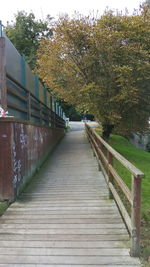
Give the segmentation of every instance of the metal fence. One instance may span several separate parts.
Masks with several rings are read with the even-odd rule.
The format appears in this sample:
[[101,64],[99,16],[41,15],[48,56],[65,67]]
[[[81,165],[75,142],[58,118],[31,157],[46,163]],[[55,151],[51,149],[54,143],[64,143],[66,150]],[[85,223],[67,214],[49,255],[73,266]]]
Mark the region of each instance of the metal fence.
[[51,94],[49,90],[43,86],[39,79],[39,77],[30,70],[29,65],[25,61],[24,57],[19,54],[17,50],[11,42],[7,37],[2,31],[2,26],[0,22],[0,104],[4,110],[8,110],[9,115],[22,120],[27,120],[31,122],[49,126],[52,127],[64,127],[65,123],[64,119],[65,115],[62,109],[59,105],[56,100]]

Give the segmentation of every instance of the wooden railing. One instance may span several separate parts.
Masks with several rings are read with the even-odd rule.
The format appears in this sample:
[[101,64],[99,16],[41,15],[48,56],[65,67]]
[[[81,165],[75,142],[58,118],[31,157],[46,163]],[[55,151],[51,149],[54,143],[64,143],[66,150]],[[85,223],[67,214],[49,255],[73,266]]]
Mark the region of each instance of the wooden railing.
[[[46,105],[42,102],[33,94],[31,92],[12,77],[10,75],[6,74],[6,78],[7,104],[8,109],[11,109],[13,112],[17,111],[20,116],[25,120],[38,123],[38,124],[52,127],[53,128],[64,128],[65,126],[65,121],[59,116],[54,112]],[[14,115],[11,112],[10,113],[10,115]]]
[[[136,257],[140,255],[140,236],[141,214],[140,210],[141,208],[141,180],[144,176],[144,174],[127,160],[116,151],[101,138],[89,125],[85,124],[85,127],[88,138],[94,151],[94,154],[97,158],[100,167],[106,179],[108,185],[109,191],[109,197],[114,198],[119,208],[121,214],[125,222],[131,237],[131,250],[130,252],[131,256]],[[113,165],[115,159],[118,161],[130,172],[132,181],[131,186],[131,191],[117,172]],[[131,216],[125,206],[115,185],[120,189],[130,205],[131,209]]]

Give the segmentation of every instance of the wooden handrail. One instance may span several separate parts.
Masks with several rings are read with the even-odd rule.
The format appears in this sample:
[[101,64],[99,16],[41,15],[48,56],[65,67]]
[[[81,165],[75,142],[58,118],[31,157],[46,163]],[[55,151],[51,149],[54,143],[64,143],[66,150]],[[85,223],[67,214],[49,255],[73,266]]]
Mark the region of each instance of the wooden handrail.
[[111,153],[118,161],[122,163],[123,166],[124,164],[124,168],[125,167],[134,175],[138,178],[142,178],[144,177],[144,173],[142,172],[137,168],[130,162],[121,155],[114,149],[108,144],[95,132],[94,133],[95,135],[100,142],[104,145],[107,150],[111,152]]
[[[86,133],[96,156],[100,165],[107,182],[109,190],[109,198],[114,198],[119,208],[121,214],[125,222],[131,236],[131,252],[130,250],[131,256],[136,257],[140,255],[140,234],[141,214],[140,210],[141,208],[141,183],[143,176],[144,178],[144,173],[133,165],[133,164],[126,159],[116,151],[99,136],[88,124],[85,124]],[[131,174],[132,183],[131,188],[131,192],[113,166],[113,158],[119,161]],[[131,207],[131,217],[128,213],[114,185],[114,181],[122,191],[129,203]]]

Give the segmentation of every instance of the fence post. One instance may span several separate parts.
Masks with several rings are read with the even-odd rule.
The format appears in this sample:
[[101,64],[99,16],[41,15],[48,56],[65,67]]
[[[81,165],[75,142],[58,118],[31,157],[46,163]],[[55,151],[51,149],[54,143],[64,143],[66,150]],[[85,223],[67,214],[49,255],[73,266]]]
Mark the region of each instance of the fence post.
[[53,116],[53,128],[56,128],[56,113],[54,111]]
[[39,79],[37,75],[35,73],[34,75],[34,81],[35,95],[38,100],[39,98]]
[[52,96],[50,94],[50,108],[52,111]]
[[21,83],[26,89],[26,67],[25,60],[25,56],[21,56],[20,59],[21,73]]
[[[113,184],[113,177],[110,171],[109,170],[109,165],[113,166],[113,155],[108,151],[107,150],[108,156],[108,184],[109,182]],[[113,199],[113,195],[109,187],[109,199]]]
[[48,126],[51,127],[51,110],[49,108],[48,113]]
[[141,216],[141,177],[138,177],[132,176],[132,195],[133,203],[131,213],[131,223],[132,227],[131,238],[131,253],[130,251],[131,256],[136,257],[140,256],[140,234]]
[[40,112],[40,124],[43,124],[43,116],[42,105],[43,104],[39,103],[40,110],[39,114]]
[[31,95],[29,91],[28,94],[28,101],[27,99],[28,103],[27,101],[28,111],[28,119],[30,122],[31,118]]
[[5,111],[7,110],[7,94],[6,77],[6,58],[5,43],[5,39],[4,37],[0,37],[0,104]]

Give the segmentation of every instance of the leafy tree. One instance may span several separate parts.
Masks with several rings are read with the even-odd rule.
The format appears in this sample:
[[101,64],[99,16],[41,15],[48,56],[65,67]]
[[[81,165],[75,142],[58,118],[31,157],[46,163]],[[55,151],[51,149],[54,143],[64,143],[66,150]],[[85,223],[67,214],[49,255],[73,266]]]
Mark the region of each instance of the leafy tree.
[[146,0],[145,3],[149,8],[150,6],[150,0]]
[[106,140],[112,131],[127,135],[131,132],[142,132],[147,130],[148,126],[148,118],[150,115],[150,54],[150,15],[146,6],[139,13],[132,16],[121,15],[119,14],[115,15],[108,10],[100,19],[94,20],[83,17],[79,17],[71,19],[66,16],[60,19],[55,26],[53,38],[50,40],[42,40],[38,52],[38,73],[47,85],[66,101],[77,106],[82,111],[91,113],[102,123],[103,129],[103,136]]
[[48,15],[45,21],[35,19],[35,15],[32,12],[28,14],[24,11],[19,11],[15,16],[15,22],[11,23],[10,25],[9,21],[7,25],[4,29],[5,32],[8,37],[12,42],[19,52],[23,55],[25,55],[26,60],[29,64],[32,69],[35,67],[36,56],[36,52],[39,44],[39,41],[42,39],[49,38],[52,34],[52,30],[50,27],[50,23],[52,18]]
[[58,101],[58,102],[62,108],[66,116],[67,117],[72,121],[77,121],[81,120],[82,116],[82,114],[79,114],[81,113],[77,111],[74,105],[69,104],[62,100]]

